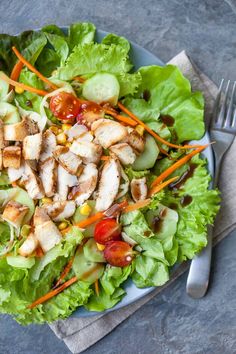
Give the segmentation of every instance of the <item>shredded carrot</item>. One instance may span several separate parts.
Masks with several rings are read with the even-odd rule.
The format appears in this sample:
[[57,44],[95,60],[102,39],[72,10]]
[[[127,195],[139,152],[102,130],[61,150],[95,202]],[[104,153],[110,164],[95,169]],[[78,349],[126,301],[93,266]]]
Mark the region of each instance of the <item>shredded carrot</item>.
[[95,292],[98,297],[99,295],[99,283],[97,278],[94,284],[95,288]]
[[20,75],[22,69],[24,65],[21,61],[18,61],[13,68],[10,76],[11,79],[17,81]]
[[35,256],[36,258],[40,258],[44,256],[44,253],[41,247],[39,246],[38,246],[35,251]]
[[189,161],[192,157],[196,155],[205,149],[205,148],[210,145],[205,145],[198,148],[190,153],[186,155],[182,158],[176,162],[162,173],[152,182],[151,187],[152,188],[160,183],[171,174],[180,167]]
[[20,61],[26,66],[28,67],[28,69],[35,73],[39,78],[55,90],[58,88],[58,87],[49,80],[44,76],[31,64],[26,60],[16,48],[16,47],[13,46],[12,49],[15,54]]
[[61,292],[65,289],[69,287],[71,285],[78,281],[78,278],[75,276],[73,277],[58,287],[56,289],[52,290],[46,294],[39,298],[31,304],[27,306],[30,309],[32,309],[40,304],[41,304],[47,301]]
[[99,212],[82,221],[76,224],[79,228],[85,228],[90,225],[103,218],[104,214],[104,212]]
[[144,199],[146,200],[142,200],[137,202],[133,204],[130,204],[124,208],[123,212],[125,213],[133,211],[144,207],[148,205],[151,201],[151,199]]
[[100,160],[105,161],[109,160],[110,158],[110,156],[106,155],[102,155],[100,159]]
[[17,182],[12,182],[11,185],[12,183],[12,187],[17,187],[18,186]]
[[83,83],[87,80],[85,78],[78,76],[77,76],[72,79],[75,81],[77,81],[81,83]]
[[176,177],[171,178],[164,182],[150,189],[148,195],[151,196],[159,192],[167,186],[179,178],[179,176],[174,176]]
[[120,115],[116,112],[111,109],[103,108],[105,112],[106,113],[110,115],[116,119],[133,127],[137,125],[137,123],[132,119],[131,119],[128,117]]
[[199,145],[182,145],[184,146],[173,144],[167,141],[162,138],[138,118],[131,112],[122,104],[119,102],[118,101],[118,106],[122,111],[128,115],[134,120],[144,127],[147,132],[148,132],[155,138],[160,142],[168,146],[179,149],[188,149],[197,148],[201,146]]
[[66,276],[67,276],[73,265],[74,260],[75,256],[72,256],[68,263],[66,265],[60,276],[57,281],[54,287],[53,287],[54,289],[58,287],[62,282]]
[[24,84],[13,80],[6,76],[7,75],[0,74],[0,78],[5,81],[11,85],[15,87],[20,87],[25,90],[30,92],[35,93],[39,95],[44,96],[48,94],[48,92],[43,90],[37,89],[35,88]]

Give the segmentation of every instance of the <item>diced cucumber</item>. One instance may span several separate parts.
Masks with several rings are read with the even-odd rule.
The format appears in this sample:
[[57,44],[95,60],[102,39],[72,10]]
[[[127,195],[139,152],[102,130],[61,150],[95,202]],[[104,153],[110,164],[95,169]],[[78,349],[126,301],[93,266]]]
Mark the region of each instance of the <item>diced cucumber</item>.
[[90,283],[94,283],[95,281],[101,277],[104,271],[104,266],[103,264],[89,261],[86,259],[82,248],[76,253],[75,258],[73,264],[73,270],[78,278],[78,279],[90,282]]
[[84,254],[85,258],[89,261],[101,263],[105,262],[105,258],[104,257],[103,252],[99,251],[96,244],[95,240],[92,238],[88,240],[84,246]]
[[147,135],[146,138],[145,147],[143,152],[137,158],[132,166],[133,169],[138,171],[141,170],[149,169],[153,167],[155,163],[159,153],[159,149],[155,140],[151,135]]
[[116,105],[118,100],[120,90],[120,86],[116,76],[106,73],[98,73],[93,76],[84,83],[82,93],[85,98],[89,100],[93,101],[97,103],[108,102],[113,105]]
[[17,107],[13,106],[12,104],[5,102],[0,102],[0,117],[6,125],[7,124],[11,124],[19,122],[21,120]]
[[[0,101],[5,101],[7,95],[9,90],[9,84],[4,80],[0,79]],[[0,71],[0,73],[3,77],[5,75],[4,72]]]
[[[87,200],[86,203],[93,209],[90,215],[89,216],[83,215],[80,212],[81,207],[79,207],[77,208],[73,217],[74,224],[75,223],[79,223],[79,222],[84,220],[95,213],[95,208],[94,210],[95,205],[95,201]],[[96,224],[97,223],[93,224],[88,227],[86,227],[85,231],[83,231],[84,236],[87,237],[93,237],[94,233],[94,229]]]
[[34,257],[28,258],[18,255],[16,256],[8,256],[6,257],[7,263],[13,267],[18,268],[31,268],[35,263],[35,259]]

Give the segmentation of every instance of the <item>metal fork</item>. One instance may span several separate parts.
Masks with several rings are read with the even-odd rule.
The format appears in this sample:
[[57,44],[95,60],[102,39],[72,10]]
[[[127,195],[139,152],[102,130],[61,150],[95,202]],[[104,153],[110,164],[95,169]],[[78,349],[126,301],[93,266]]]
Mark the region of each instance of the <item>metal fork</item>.
[[[217,142],[212,145],[215,160],[214,171],[214,178],[212,182],[213,189],[218,183],[220,167],[223,159],[226,153],[233,142],[236,134],[236,110],[234,102],[234,98],[236,89],[236,80],[232,86],[231,96],[230,93],[230,85],[231,87],[230,79],[227,83],[224,97],[222,99],[223,93],[224,78],[221,82],[216,99],[209,132],[211,140]],[[212,246],[213,226],[208,226],[208,244],[199,254],[195,256],[191,263],[187,281],[186,290],[189,296],[193,298],[200,298],[204,296],[208,288],[211,264]]]

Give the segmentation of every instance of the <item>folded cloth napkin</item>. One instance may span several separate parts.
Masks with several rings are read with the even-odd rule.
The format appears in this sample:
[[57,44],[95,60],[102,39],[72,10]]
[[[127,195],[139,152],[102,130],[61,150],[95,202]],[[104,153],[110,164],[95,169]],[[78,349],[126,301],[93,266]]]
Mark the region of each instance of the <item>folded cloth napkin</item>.
[[[50,325],[51,328],[58,337],[64,341],[72,353],[80,353],[101,339],[142,306],[159,293],[170,284],[188,268],[188,263],[183,263],[172,276],[169,282],[163,286],[157,288],[145,297],[130,305],[119,310],[102,315],[102,314],[93,317],[81,318],[69,318],[65,320],[60,320]],[[224,161],[220,178],[220,188],[222,195],[222,204],[221,209],[215,224],[214,245],[221,240],[231,232],[236,226],[235,208],[236,202],[236,194],[232,194],[232,190],[236,190],[235,168],[231,166],[236,166],[236,139],[228,152]],[[193,91],[198,90],[202,91],[205,97],[205,111],[206,125],[208,126],[213,106],[217,91],[216,85],[195,66],[185,52],[184,50],[168,63],[176,65],[180,68],[183,73],[191,82]]]

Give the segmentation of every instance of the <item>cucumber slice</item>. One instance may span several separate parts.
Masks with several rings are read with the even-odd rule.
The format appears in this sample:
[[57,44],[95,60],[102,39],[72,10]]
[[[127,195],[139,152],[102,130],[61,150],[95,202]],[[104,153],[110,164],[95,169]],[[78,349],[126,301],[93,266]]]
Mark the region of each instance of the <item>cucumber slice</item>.
[[105,262],[105,258],[104,257],[103,252],[99,251],[96,244],[95,240],[92,238],[88,240],[84,246],[84,255],[87,260],[93,262],[103,263]]
[[[74,215],[73,218],[74,223],[79,223],[79,222],[84,220],[88,218],[88,216],[82,215],[80,212],[80,208],[82,207],[78,207],[76,210]],[[95,223],[86,228],[85,231],[83,231],[84,236],[87,237],[93,237],[94,233],[94,231],[96,223]],[[86,203],[93,209],[90,215],[89,216],[93,215],[96,212],[94,208],[95,208],[95,201],[87,200]]]
[[35,263],[35,258],[31,257],[32,258],[27,258],[19,255],[17,256],[7,256],[6,259],[8,264],[13,267],[18,268],[31,268]]
[[120,86],[116,76],[106,73],[98,73],[93,76],[84,83],[82,93],[85,98],[89,100],[93,101],[97,103],[108,102],[113,105],[116,105],[118,100],[120,90]]
[[0,102],[0,117],[6,125],[7,124],[11,124],[19,122],[21,120],[17,107],[13,106],[12,104],[5,102]]
[[[9,84],[5,81],[1,79],[0,80],[0,101],[4,101],[6,100],[6,96],[8,95],[9,88]],[[3,76],[5,76],[4,72],[0,71],[0,74]]]
[[105,266],[100,263],[93,262],[89,261],[86,259],[82,249],[80,249],[76,254],[74,259],[73,266],[73,270],[78,278],[78,279],[90,282],[90,283],[94,283],[95,281],[101,277],[104,271],[104,267]]
[[159,153],[159,149],[155,140],[151,135],[147,135],[146,138],[145,146],[144,150],[141,155],[137,157],[137,158],[132,166],[133,169],[138,171],[141,170],[149,169],[153,167],[155,163]]

